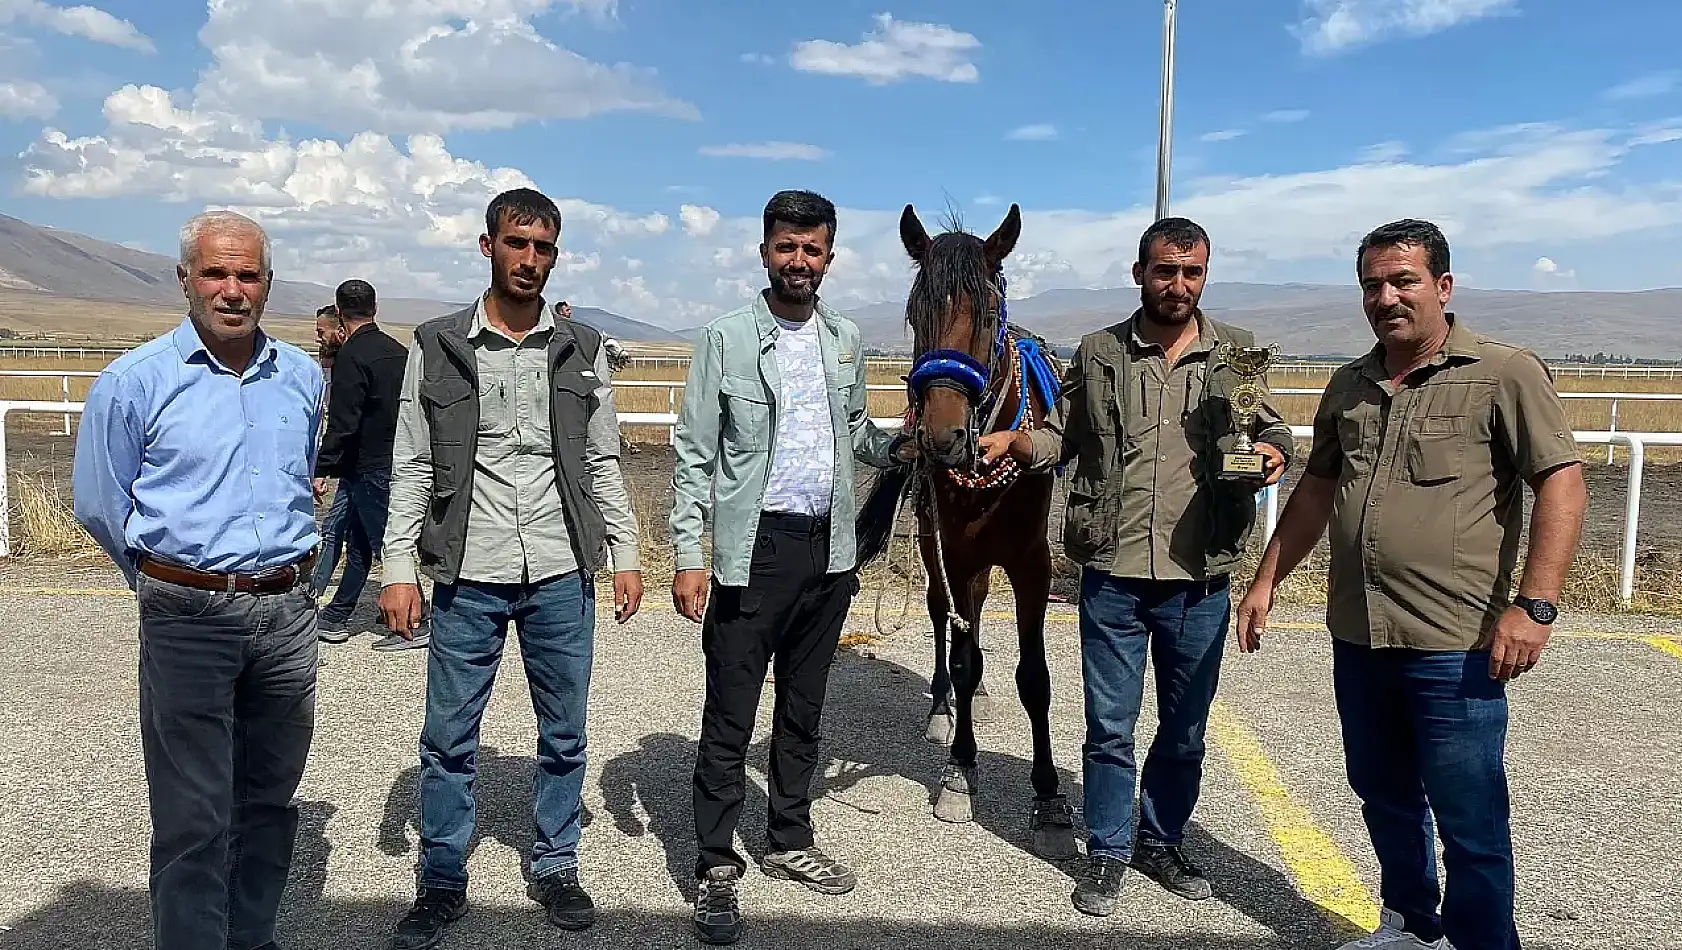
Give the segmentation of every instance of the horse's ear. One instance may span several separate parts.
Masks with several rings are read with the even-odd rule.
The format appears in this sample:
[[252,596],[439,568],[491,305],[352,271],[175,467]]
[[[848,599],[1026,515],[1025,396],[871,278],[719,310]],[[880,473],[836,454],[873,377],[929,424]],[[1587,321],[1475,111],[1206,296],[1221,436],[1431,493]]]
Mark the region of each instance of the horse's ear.
[[985,241],[984,251],[987,262],[991,267],[996,268],[1012,253],[1020,236],[1021,226],[1021,216],[1019,206],[1013,202],[1002,224]]
[[932,242],[925,228],[916,214],[912,205],[908,203],[903,210],[899,228],[903,246],[911,259],[919,263],[923,261]]

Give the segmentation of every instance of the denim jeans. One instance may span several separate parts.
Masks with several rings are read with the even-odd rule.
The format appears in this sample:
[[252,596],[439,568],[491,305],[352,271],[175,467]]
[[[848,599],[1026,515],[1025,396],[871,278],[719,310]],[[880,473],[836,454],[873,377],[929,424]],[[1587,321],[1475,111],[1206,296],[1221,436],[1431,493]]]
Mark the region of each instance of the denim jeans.
[[151,815],[150,891],[154,948],[158,950],[252,950],[274,941],[275,919],[292,859],[299,815],[291,801],[302,776],[313,736],[317,650],[315,601],[302,584],[288,593],[263,595],[216,593],[172,584],[140,574],[137,581],[140,637],[139,690],[141,736]]
[[1229,579],[1224,576],[1204,581],[1124,579],[1087,568],[1083,575],[1079,607],[1087,733],[1083,749],[1084,815],[1089,831],[1089,854],[1127,861],[1133,856],[1136,765],[1134,732],[1141,709],[1147,652],[1155,663],[1159,726],[1147,756],[1139,786],[1139,841],[1155,845],[1180,845],[1199,796],[1208,713],[1216,692],[1230,610]]
[[595,624],[594,578],[574,572],[540,582],[519,584],[483,584],[467,581],[435,587],[427,680],[426,717],[420,741],[420,887],[465,890],[467,849],[476,825],[474,782],[480,725],[504,647],[509,621],[516,625],[538,727],[534,848],[529,863],[534,879],[577,865],[582,791],[586,764],[586,720]]
[[[1457,950],[1520,950],[1514,918],[1514,863],[1510,832],[1510,803],[1503,758],[1509,712],[1503,684],[1488,675],[1489,652],[1430,652],[1401,649],[1374,649],[1338,640],[1334,642],[1334,682],[1350,785],[1363,804],[1363,814],[1381,871],[1381,896],[1384,906],[1404,916],[1410,932],[1429,942],[1445,934]],[[1435,832],[1441,833],[1448,888],[1438,890]]]
[[312,594],[318,599],[324,595],[338,566],[345,541],[345,532],[348,522],[349,496],[342,486],[335,489],[328,509],[323,516],[320,529],[322,538],[311,581]]
[[390,470],[379,470],[341,478],[334,495],[343,494],[347,500],[344,527],[345,554],[343,575],[332,599],[320,612],[324,624],[331,626],[347,622],[353,613],[371,569],[373,557],[383,544],[390,497]]

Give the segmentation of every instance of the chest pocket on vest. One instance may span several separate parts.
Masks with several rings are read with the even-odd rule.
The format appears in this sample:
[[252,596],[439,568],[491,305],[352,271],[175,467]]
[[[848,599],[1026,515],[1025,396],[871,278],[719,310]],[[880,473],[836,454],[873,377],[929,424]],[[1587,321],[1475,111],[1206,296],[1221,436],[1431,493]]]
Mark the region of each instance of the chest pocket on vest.
[[453,495],[460,486],[465,473],[460,468],[467,451],[462,437],[471,432],[476,423],[474,419],[473,383],[461,378],[446,378],[437,380],[422,379],[418,391],[433,439],[433,492],[435,497],[442,498]]
[[720,380],[721,397],[724,404],[724,421],[722,435],[727,445],[739,451],[754,452],[770,451],[772,401],[760,381],[725,375]]
[[[594,407],[596,385],[593,380],[574,373],[561,372],[555,375],[551,396],[551,413],[562,427],[563,438],[554,440],[581,463],[584,459],[589,420]],[[541,421],[541,427],[545,434],[549,434],[550,420],[546,418]]]

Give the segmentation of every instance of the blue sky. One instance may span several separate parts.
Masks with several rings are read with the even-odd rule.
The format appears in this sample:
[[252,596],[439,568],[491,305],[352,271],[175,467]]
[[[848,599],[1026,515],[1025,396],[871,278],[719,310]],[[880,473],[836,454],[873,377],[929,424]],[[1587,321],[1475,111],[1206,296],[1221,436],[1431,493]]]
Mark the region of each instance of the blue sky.
[[[735,305],[764,282],[754,254],[760,207],[779,187],[814,187],[842,206],[840,256],[825,291],[841,305],[903,298],[910,273],[894,229],[901,206],[915,203],[932,229],[950,202],[972,230],[991,230],[1011,201],[1025,210],[1024,239],[1007,267],[1017,296],[1059,287],[1126,286],[1136,237],[1152,216],[1161,8],[1156,0],[775,3],[768,0],[230,0],[95,0],[96,8],[0,0],[0,211],[169,254],[181,220],[203,207],[238,207],[260,217],[275,235],[277,276],[331,283],[362,276],[390,294],[460,297],[482,287],[485,267],[474,246],[485,202],[502,188],[532,183],[562,202],[566,253],[554,293],[678,327]],[[1630,0],[1597,17],[1572,0],[1181,0],[1173,210],[1204,222],[1215,238],[1214,280],[1351,283],[1353,247],[1365,230],[1398,216],[1432,217],[1448,231],[1463,285],[1535,289],[1631,289],[1682,284],[1682,3]]]

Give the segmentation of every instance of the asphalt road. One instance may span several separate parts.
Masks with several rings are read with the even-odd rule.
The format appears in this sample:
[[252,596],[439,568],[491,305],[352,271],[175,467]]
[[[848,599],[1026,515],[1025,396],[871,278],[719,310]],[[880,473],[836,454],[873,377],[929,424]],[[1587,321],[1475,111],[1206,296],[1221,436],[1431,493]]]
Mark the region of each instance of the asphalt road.
[[[829,899],[751,872],[743,888],[747,948],[967,948],[1043,947],[1238,950],[1330,948],[1375,917],[1376,868],[1344,776],[1329,679],[1329,645],[1314,616],[1296,616],[1257,657],[1228,656],[1191,851],[1213,877],[1217,899],[1191,905],[1130,874],[1119,914],[1103,921],[1081,917],[1067,903],[1074,864],[1054,866],[1027,851],[1028,739],[1009,673],[1015,650],[1006,619],[983,622],[997,720],[980,727],[982,784],[973,824],[948,826],[931,818],[928,796],[944,755],[923,739],[930,642],[916,625],[883,642],[842,651],[834,670],[825,724],[827,763],[814,813],[821,844],[857,867],[862,885],[849,896]],[[138,744],[134,602],[111,571],[11,564],[0,571],[0,797],[0,948],[146,948],[148,810]],[[1527,947],[1551,949],[1682,947],[1682,648],[1675,623],[1632,617],[1570,617],[1539,668],[1515,686],[1510,758],[1519,864],[1519,925]],[[534,722],[515,651],[507,657],[484,725],[480,766],[480,836],[470,862],[474,910],[452,929],[444,948],[694,947],[687,906],[693,857],[688,787],[701,701],[698,629],[672,614],[656,591],[647,610],[625,627],[600,624],[592,703],[583,875],[604,916],[583,936],[552,930],[524,894],[521,856],[529,844]],[[288,950],[382,948],[413,893],[416,746],[423,710],[424,654],[375,654],[364,636],[322,650],[318,731],[300,796],[304,821],[280,935]],[[1068,608],[1057,608],[1049,626],[1054,684],[1053,735],[1066,789],[1079,808],[1081,714],[1077,632]],[[763,853],[764,738],[752,751],[743,849]],[[1140,724],[1141,749],[1155,729],[1149,711]],[[850,630],[870,629],[864,602]]]

